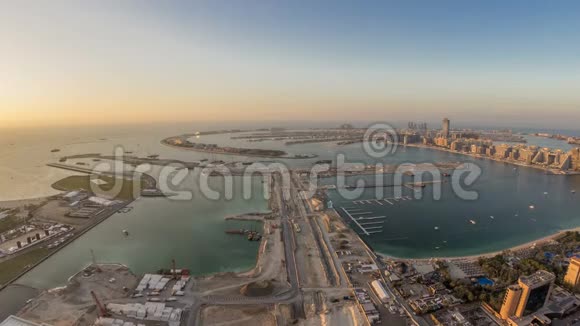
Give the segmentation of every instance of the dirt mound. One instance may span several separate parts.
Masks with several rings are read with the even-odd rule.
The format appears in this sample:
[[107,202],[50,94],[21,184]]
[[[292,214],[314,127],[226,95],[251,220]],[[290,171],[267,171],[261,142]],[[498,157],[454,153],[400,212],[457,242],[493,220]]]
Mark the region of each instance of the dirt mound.
[[261,281],[259,282],[253,282],[246,285],[242,287],[240,291],[242,295],[249,297],[259,297],[268,296],[272,294],[274,289],[272,282],[268,281]]

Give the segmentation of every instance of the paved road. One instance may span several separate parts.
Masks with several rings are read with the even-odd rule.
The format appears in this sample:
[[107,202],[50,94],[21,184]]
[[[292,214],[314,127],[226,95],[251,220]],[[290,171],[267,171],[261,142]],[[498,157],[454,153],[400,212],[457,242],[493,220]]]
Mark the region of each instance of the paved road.
[[[296,249],[296,242],[293,228],[289,220],[289,211],[295,211],[295,208],[288,206],[288,199],[293,203],[293,198],[286,199],[282,196],[281,200],[280,211],[282,222],[282,228],[284,243],[286,264],[288,277],[291,287],[291,293],[296,296],[296,300],[293,304],[296,318],[305,318],[303,298],[300,288],[300,280],[298,268],[295,255]],[[274,182],[281,182],[277,180],[278,174],[273,174]],[[293,191],[292,183],[290,185],[290,195]],[[278,189],[283,189],[284,185],[282,183]]]

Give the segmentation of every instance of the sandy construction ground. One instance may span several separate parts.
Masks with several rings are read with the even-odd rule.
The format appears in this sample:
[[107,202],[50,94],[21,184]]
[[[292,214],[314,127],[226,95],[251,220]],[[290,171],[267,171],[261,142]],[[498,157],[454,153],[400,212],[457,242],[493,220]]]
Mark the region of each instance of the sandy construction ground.
[[325,287],[330,286],[325,272],[325,268],[321,259],[321,253],[316,243],[312,233],[313,231],[308,221],[301,219],[295,221],[300,225],[301,231],[296,233],[297,247],[296,257],[297,259],[297,264],[302,267],[303,272],[300,274],[302,286],[307,288],[320,287]]
[[286,267],[283,262],[284,258],[284,246],[281,235],[281,229],[272,227],[280,224],[279,219],[264,221],[264,234],[259,251],[256,266],[252,269],[246,272],[238,273],[224,273],[214,274],[209,276],[196,278],[195,283],[195,290],[201,292],[205,295],[240,295],[240,288],[244,285],[252,282],[266,280],[272,281],[275,288],[274,292],[280,292],[288,288]]
[[226,307],[220,306],[213,306],[202,309],[201,316],[202,325],[226,326],[252,326],[256,325],[267,326],[277,326],[275,308],[271,307],[257,306],[242,306],[236,307],[230,306]]
[[367,325],[366,319],[361,314],[355,303],[352,302],[344,305],[332,305],[330,309],[324,313],[312,317],[305,320],[300,320],[298,325],[311,326],[331,326],[335,325],[346,326],[350,326]]
[[90,222],[90,218],[81,218],[67,217],[66,214],[70,212],[71,209],[66,201],[60,200],[52,200],[37,210],[34,215],[35,219],[76,226],[85,225]]
[[[23,318],[40,323],[46,323],[55,326],[66,326],[73,325],[83,319],[84,314],[89,314],[93,318],[87,318],[86,322],[89,325],[96,316],[95,305],[90,292],[94,291],[101,302],[106,302],[110,300],[120,299],[128,297],[128,293],[122,287],[133,289],[138,284],[138,278],[125,267],[120,265],[99,265],[102,272],[95,272],[86,277],[82,272],[72,277],[69,283],[66,287],[44,292],[21,310],[18,315]],[[110,282],[111,278],[115,278],[115,282]]]

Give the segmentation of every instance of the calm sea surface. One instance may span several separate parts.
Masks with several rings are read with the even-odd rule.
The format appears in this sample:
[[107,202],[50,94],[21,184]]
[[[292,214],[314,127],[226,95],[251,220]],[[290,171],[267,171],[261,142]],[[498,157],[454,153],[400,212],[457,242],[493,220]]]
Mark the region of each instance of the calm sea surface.
[[[398,152],[380,161],[389,164],[455,161],[470,162],[481,167],[483,174],[469,189],[478,192],[479,200],[467,201],[456,197],[448,183],[441,184],[442,200],[434,200],[431,194],[434,185],[426,186],[422,200],[402,201],[393,205],[366,204],[359,207],[376,216],[387,216],[381,232],[362,236],[381,253],[401,257],[459,256],[499,250],[544,236],[559,230],[580,226],[580,194],[572,195],[571,189],[580,190],[580,177],[549,176],[536,169],[521,168],[515,171],[511,165],[427,149],[399,148]],[[244,224],[223,221],[226,215],[267,210],[267,202],[263,197],[262,180],[256,177],[251,184],[254,195],[249,200],[241,197],[241,177],[234,180],[234,199],[209,200],[200,195],[196,171],[179,188],[193,190],[194,199],[189,202],[144,198],[132,203],[133,210],[125,214],[116,214],[93,229],[21,278],[17,283],[39,288],[50,288],[64,284],[69,276],[91,262],[91,248],[98,261],[124,263],[138,273],[152,272],[162,267],[168,267],[174,257],[179,266],[189,268],[196,274],[248,269],[254,266],[257,246],[239,237],[224,235],[224,229],[240,227]],[[115,147],[120,146],[138,156],[157,154],[164,158],[193,161],[202,159],[232,161],[256,161],[251,158],[206,154],[169,148],[160,144],[160,140],[166,137],[192,131],[231,128],[256,128],[250,125],[195,126],[183,124],[171,126],[156,125],[152,126],[95,128],[82,129],[3,132],[0,138],[0,201],[43,196],[56,193],[49,185],[70,173],[47,167],[47,163],[54,162],[64,155],[88,153],[112,154]],[[201,136],[200,142],[246,147],[281,148],[291,153],[315,153],[320,156],[312,160],[282,160],[291,167],[306,167],[320,159],[336,159],[336,154],[344,154],[348,162],[375,163],[363,151],[360,144],[340,147],[332,143],[286,146],[280,142],[269,141],[252,143],[230,139],[230,135]],[[341,199],[336,192],[330,192],[331,197],[337,209],[353,207],[352,200]],[[361,198],[375,198],[375,189],[367,189]],[[216,190],[223,189],[223,184],[217,180],[212,185]],[[387,187],[382,197],[391,197],[392,188]],[[131,233],[127,238],[122,235],[124,228]],[[51,153],[50,149],[60,149],[61,153]],[[405,190],[410,197],[414,191]],[[353,229],[362,233],[354,224]]]

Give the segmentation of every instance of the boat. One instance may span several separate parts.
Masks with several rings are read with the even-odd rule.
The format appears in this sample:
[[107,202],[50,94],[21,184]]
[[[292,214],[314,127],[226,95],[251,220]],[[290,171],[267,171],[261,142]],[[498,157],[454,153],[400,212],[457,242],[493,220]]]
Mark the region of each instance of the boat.
[[332,160],[318,160],[320,161],[316,161],[315,164],[330,164],[328,165],[332,164]]
[[477,222],[473,220],[469,220],[470,223],[474,225],[477,223]]
[[494,219],[494,216],[490,216],[491,219]]
[[129,232],[127,230],[123,230],[122,232],[126,237],[129,236]]
[[437,226],[434,227],[435,230],[439,230],[439,227]]
[[229,229],[231,230],[226,230],[225,233],[228,234],[237,234],[242,235],[246,233],[246,230],[242,229]]
[[548,192],[544,192],[544,195],[548,195]]
[[529,206],[530,209],[534,209],[536,207],[533,205],[529,205]]
[[571,193],[575,194],[576,192],[576,190],[571,190]]

